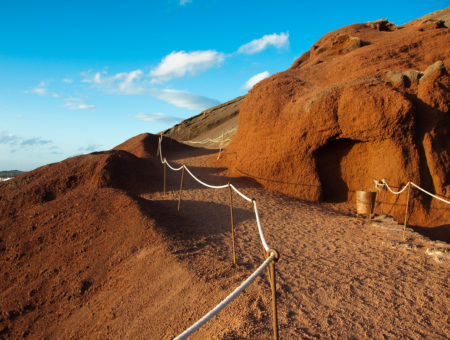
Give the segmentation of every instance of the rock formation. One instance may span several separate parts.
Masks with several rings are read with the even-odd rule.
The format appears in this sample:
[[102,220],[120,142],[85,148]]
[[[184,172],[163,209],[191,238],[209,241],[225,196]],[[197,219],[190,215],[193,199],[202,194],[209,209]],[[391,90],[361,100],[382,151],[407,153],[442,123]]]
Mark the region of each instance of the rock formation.
[[223,134],[226,139],[231,138],[235,134],[240,107],[245,96],[241,96],[227,102],[206,110],[195,116],[181,122],[168,130],[164,131],[164,134],[169,137],[181,141],[185,141],[211,139],[218,138]]
[[[428,190],[446,197],[450,196],[450,123],[449,108],[450,30],[437,15],[424,19],[419,19],[402,26],[396,26],[385,19],[370,23],[350,25],[327,34],[318,41],[288,69],[258,83],[245,98],[240,110],[238,131],[226,151],[224,164],[231,164],[234,174],[252,177],[268,188],[305,200],[339,202],[354,200],[354,192],[358,190],[374,190],[373,179],[385,179],[395,188],[401,187],[410,180]],[[412,190],[410,223],[425,226],[435,226],[449,223],[450,207],[416,190]],[[406,195],[398,196],[386,194],[382,209],[402,221],[405,211]],[[438,12],[445,20],[450,9]]]

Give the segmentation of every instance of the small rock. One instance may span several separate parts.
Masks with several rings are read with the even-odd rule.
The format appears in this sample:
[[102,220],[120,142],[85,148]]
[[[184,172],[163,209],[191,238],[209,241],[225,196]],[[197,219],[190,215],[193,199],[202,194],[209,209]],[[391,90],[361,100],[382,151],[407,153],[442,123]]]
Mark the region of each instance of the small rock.
[[390,22],[386,19],[379,19],[379,20],[368,22],[367,25],[368,26],[379,31],[392,31],[396,29],[396,25]]
[[387,80],[393,84],[393,85],[400,86],[405,86],[407,82],[407,80],[404,74],[400,71],[398,71],[390,70],[385,73],[386,80]]
[[446,70],[443,62],[441,61],[437,61],[431,65],[423,72],[423,76],[420,78],[419,83],[423,83],[427,78],[436,72],[440,72],[440,75],[446,73]]

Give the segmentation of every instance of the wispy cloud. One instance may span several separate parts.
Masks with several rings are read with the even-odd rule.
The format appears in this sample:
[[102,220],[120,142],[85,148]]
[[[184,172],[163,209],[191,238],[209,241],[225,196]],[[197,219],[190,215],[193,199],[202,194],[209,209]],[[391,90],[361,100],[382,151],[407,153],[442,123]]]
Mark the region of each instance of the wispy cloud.
[[184,5],[188,3],[190,3],[194,0],[180,0],[180,5]]
[[289,33],[282,33],[278,34],[274,33],[275,34],[265,35],[262,38],[253,40],[250,42],[243,45],[238,49],[237,53],[248,54],[253,54],[258,53],[270,46],[273,46],[279,49],[284,48],[289,46]]
[[54,145],[53,141],[44,139],[40,137],[25,138],[14,135],[5,131],[0,130],[0,144],[4,144],[10,146],[11,148],[10,152],[14,153],[15,152],[19,151],[19,149],[25,149],[29,148],[47,146],[55,149],[56,146]]
[[98,72],[89,78],[88,77],[90,83],[106,92],[111,94],[132,95],[148,95],[167,102],[178,107],[194,110],[203,110],[216,105],[220,104],[220,102],[214,99],[184,91],[171,89],[158,89],[147,80],[143,79],[143,73],[140,69],[128,72],[119,73],[111,76]]
[[2,144],[17,145],[20,141],[21,139],[18,137],[12,134],[5,131],[0,130],[0,144]]
[[148,91],[152,96],[165,101],[169,103],[178,107],[193,110],[203,110],[217,105],[221,103],[216,100],[184,91],[169,89],[152,89]]
[[257,74],[251,77],[242,87],[244,89],[250,89],[256,84],[262,80],[266,78],[270,75],[268,71],[264,71],[264,72]]
[[220,66],[225,59],[225,55],[223,53],[212,50],[208,50],[206,51],[199,51],[187,52],[183,51],[173,52],[163,58],[160,64],[155,68],[151,70],[149,75],[153,78],[153,82],[155,83],[167,81],[174,78],[179,78],[189,74],[194,75],[204,71],[215,66]]
[[148,114],[140,112],[134,117],[136,118],[143,121],[155,123],[171,123],[179,121],[183,120],[182,119],[182,118],[165,114],[163,113],[158,113]]
[[68,84],[72,84],[73,82],[73,80],[69,78],[65,78],[61,81],[64,83]]
[[32,137],[34,138],[24,139],[20,142],[20,146],[22,147],[31,146],[40,146],[52,144],[54,143],[52,141],[43,139],[39,137]]
[[46,87],[46,83],[42,81],[37,87],[33,88],[30,92],[38,95],[43,96],[47,95],[48,91],[48,89]]
[[97,107],[94,105],[85,104],[83,99],[79,98],[68,97],[70,98],[64,98],[65,104],[65,106],[72,110],[93,110]]
[[47,82],[43,81],[39,83],[39,85],[29,91],[24,91],[27,93],[31,93],[36,94],[40,96],[51,96],[57,98],[60,96],[55,92],[49,91],[48,86],[49,85]]
[[82,81],[86,83],[91,83],[95,86],[98,87],[107,92],[115,94],[129,94],[127,95],[142,94],[143,90],[138,82],[143,74],[142,70],[138,69],[130,72],[125,72],[114,74],[116,75],[108,76],[107,77],[106,72],[96,72],[93,76],[84,78]]
[[102,150],[103,146],[102,144],[89,144],[89,145],[78,148],[77,151],[83,153],[88,153],[96,151]]

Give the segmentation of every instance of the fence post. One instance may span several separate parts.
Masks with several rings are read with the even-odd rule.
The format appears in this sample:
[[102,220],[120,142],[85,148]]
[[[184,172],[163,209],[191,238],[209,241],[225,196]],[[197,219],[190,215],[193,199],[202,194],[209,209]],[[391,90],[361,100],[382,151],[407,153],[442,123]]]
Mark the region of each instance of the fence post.
[[276,262],[278,262],[279,258],[279,252],[274,249],[269,249],[267,252],[267,257],[271,256],[272,254],[275,255],[275,259],[270,263],[269,268],[270,273],[269,278],[271,287],[272,295],[273,322],[273,330],[274,340],[278,340],[279,339],[278,328],[278,317],[277,310],[276,287],[275,263]]
[[379,190],[377,190],[376,193],[374,204],[371,210],[370,217],[371,221],[373,219],[376,213],[377,202],[378,200],[379,194]]
[[164,181],[163,188],[164,196],[166,196],[166,171],[167,173],[166,166],[166,160],[164,157]]
[[234,223],[233,208],[232,193],[232,189],[229,181],[228,185],[229,189],[229,193],[230,211],[231,228],[232,234],[232,242],[233,260],[233,264],[236,265],[235,243],[235,234]]
[[405,239],[405,234],[407,222],[408,216],[409,203],[410,193],[411,185],[409,181],[408,183],[409,185],[408,190],[406,206],[405,213],[404,225],[403,236]]
[[180,210],[181,198],[183,182],[184,174],[185,165],[183,163],[181,178],[180,188],[179,192],[178,209],[178,213]]
[[158,142],[158,146],[156,154],[156,158],[158,158],[160,153],[161,141],[161,137],[160,137]]
[[382,199],[380,207],[380,215],[384,215],[384,210],[383,212],[385,197],[386,199],[386,195],[387,189],[386,191],[384,184],[383,187],[381,189],[382,192],[381,193]]

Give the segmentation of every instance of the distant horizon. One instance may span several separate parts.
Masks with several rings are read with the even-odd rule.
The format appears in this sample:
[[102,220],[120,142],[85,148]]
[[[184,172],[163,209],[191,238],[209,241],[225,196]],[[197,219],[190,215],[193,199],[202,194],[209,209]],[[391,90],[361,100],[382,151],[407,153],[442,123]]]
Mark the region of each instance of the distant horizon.
[[246,94],[257,82],[287,68],[325,34],[344,26],[386,18],[398,26],[448,6],[446,1],[423,1],[363,3],[339,3],[328,1],[321,3],[319,13],[316,4],[295,2],[283,0],[276,3],[269,1],[169,0],[149,3],[141,0],[134,0],[124,3],[117,1],[80,1],[75,4],[66,4],[51,0],[36,2],[28,0],[18,3],[11,2],[0,5],[0,29],[8,34],[0,35],[0,122],[0,169],[26,171],[74,156],[101,150],[107,150],[141,133],[158,133],[206,109]]

